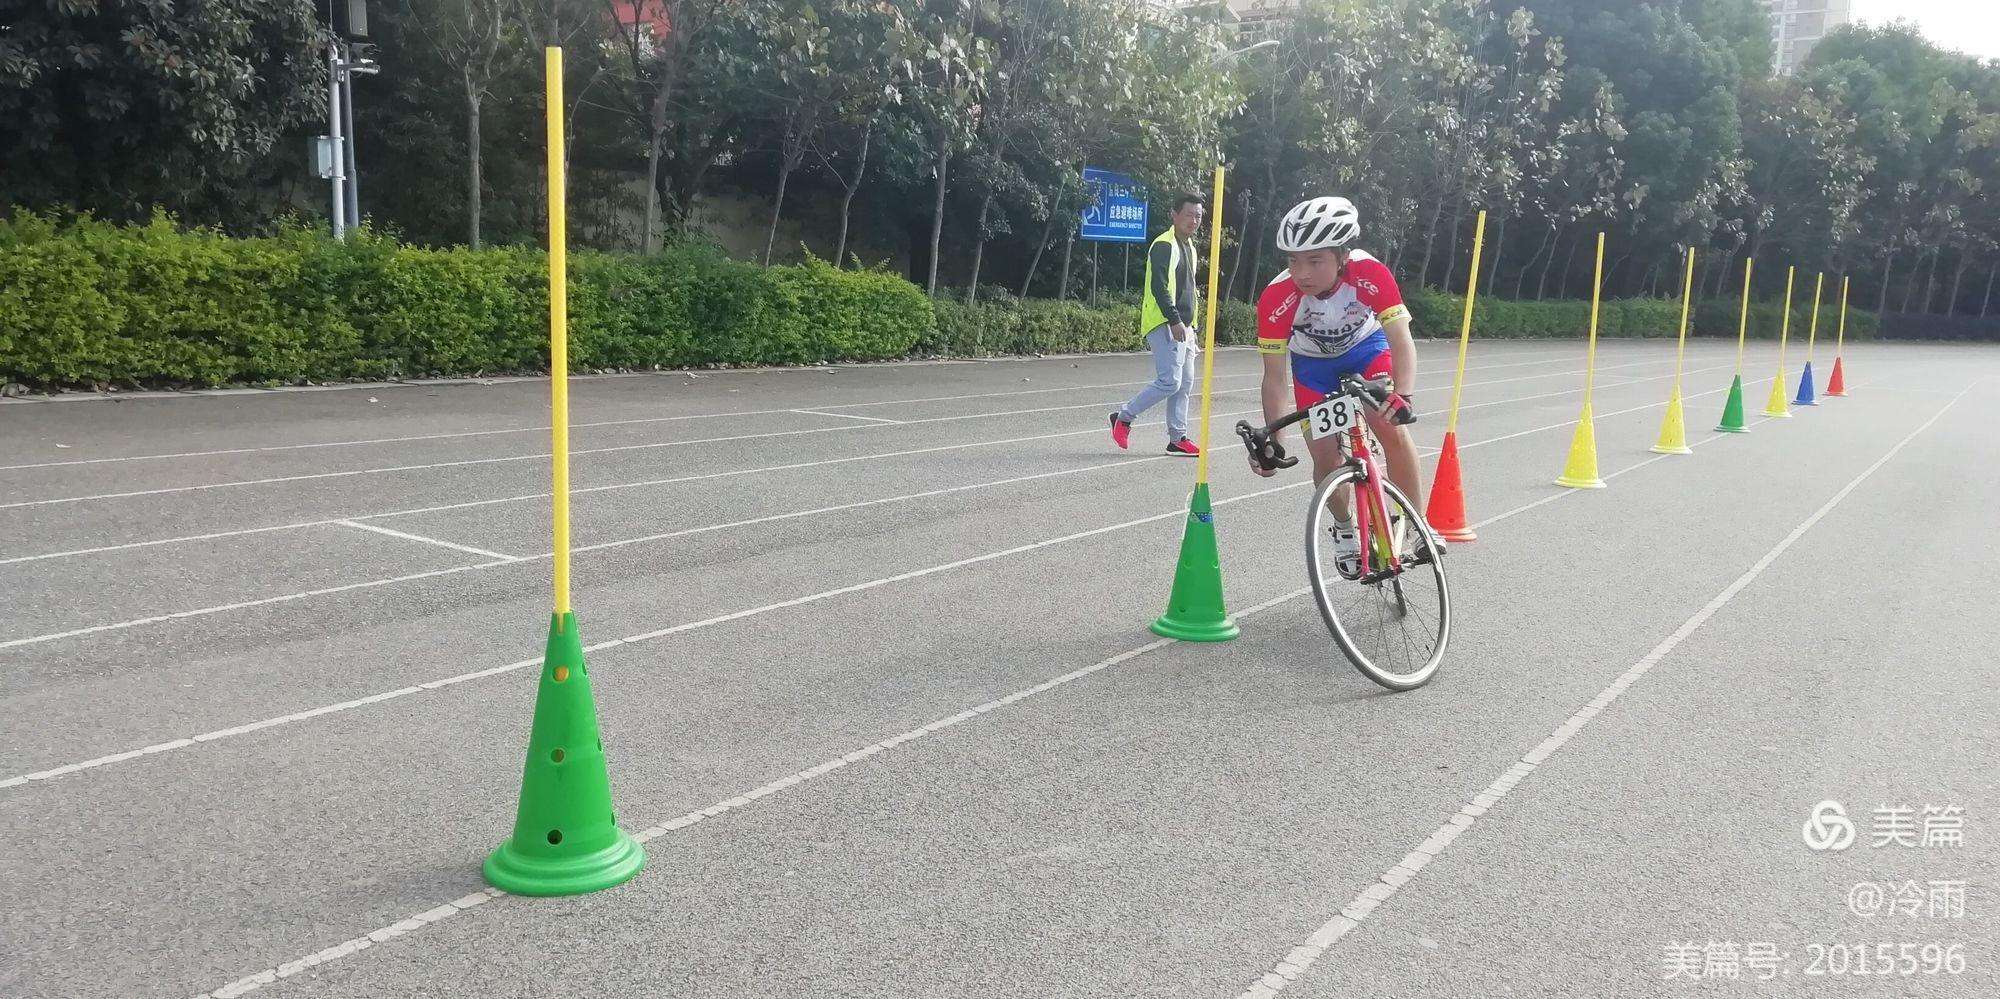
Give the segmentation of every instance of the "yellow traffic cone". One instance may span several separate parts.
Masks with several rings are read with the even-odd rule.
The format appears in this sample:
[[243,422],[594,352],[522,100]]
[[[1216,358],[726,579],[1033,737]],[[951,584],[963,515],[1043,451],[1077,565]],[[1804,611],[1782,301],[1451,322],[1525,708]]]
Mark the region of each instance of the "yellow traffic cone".
[[1788,410],[1784,389],[1784,379],[1782,372],[1774,381],[1767,405],[1763,415],[1774,418],[1790,418],[1792,414]]
[[1599,476],[1595,443],[1592,406],[1587,402],[1584,407],[1573,438],[1572,444],[1563,474],[1555,480],[1556,484],[1573,488],[1604,488],[1606,484]]
[[1671,397],[1662,423],[1658,442],[1650,449],[1655,452],[1665,454],[1692,454],[1691,449],[1687,446],[1682,395],[1676,390]]

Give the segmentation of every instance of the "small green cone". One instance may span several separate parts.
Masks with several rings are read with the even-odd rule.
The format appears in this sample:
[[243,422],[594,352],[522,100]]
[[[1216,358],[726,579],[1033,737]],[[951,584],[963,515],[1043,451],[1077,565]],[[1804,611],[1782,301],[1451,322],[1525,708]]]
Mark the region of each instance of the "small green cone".
[[617,885],[637,874],[646,860],[641,845],[616,825],[611,803],[610,786],[583,650],[573,613],[553,616],[538,689],[514,832],[486,858],[483,870],[488,884],[513,894],[543,896],[582,894]]
[[1721,423],[1716,427],[1716,432],[1747,433],[1749,429],[1745,426],[1743,389],[1741,376],[1737,375],[1732,382]]
[[1200,483],[1194,489],[1167,612],[1151,624],[1151,631],[1162,636],[1185,641],[1216,642],[1234,639],[1240,635],[1240,627],[1226,614],[1216,534],[1208,484]]

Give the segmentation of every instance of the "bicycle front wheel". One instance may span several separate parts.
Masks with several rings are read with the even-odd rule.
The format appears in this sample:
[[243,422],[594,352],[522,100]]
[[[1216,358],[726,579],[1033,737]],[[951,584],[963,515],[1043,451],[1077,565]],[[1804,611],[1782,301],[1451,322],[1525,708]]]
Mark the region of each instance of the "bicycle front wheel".
[[[1391,483],[1382,483],[1393,529],[1394,567],[1371,559],[1370,571],[1360,579],[1346,578],[1337,570],[1328,499],[1343,485],[1362,486],[1363,473],[1350,467],[1330,477],[1314,494],[1307,519],[1306,547],[1309,578],[1320,611],[1340,649],[1363,675],[1386,688],[1402,691],[1427,684],[1441,664],[1450,635],[1449,590],[1441,559],[1427,531],[1416,529],[1421,515]],[[1366,502],[1366,488],[1356,488],[1351,504]],[[1370,511],[1369,521],[1381,522],[1381,511]]]

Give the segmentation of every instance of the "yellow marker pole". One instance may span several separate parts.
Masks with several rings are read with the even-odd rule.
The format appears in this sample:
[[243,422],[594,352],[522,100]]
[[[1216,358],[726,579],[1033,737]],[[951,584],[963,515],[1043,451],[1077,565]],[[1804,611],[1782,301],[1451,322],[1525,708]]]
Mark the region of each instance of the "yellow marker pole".
[[1592,404],[1594,383],[1594,360],[1599,324],[1605,233],[1598,234],[1586,362],[1586,380],[1584,396],[1584,410],[1588,413]]
[[1468,523],[1456,433],[1477,290],[1479,281],[1486,213],[1483,209],[1477,216],[1474,244],[1462,318],[1457,364],[1446,428],[1425,512],[1425,519],[1435,531],[1454,544],[1474,541],[1477,537]]
[[1219,266],[1223,217],[1224,167],[1219,164],[1215,170],[1211,203],[1213,210],[1209,223],[1211,232],[1204,339],[1204,354],[1199,449],[1197,464],[1197,485],[1206,484],[1208,480],[1215,332],[1218,310]]
[[1795,266],[1788,265],[1786,288],[1783,304],[1779,365],[1764,413],[1767,417],[1788,419],[1791,415],[1787,407],[1784,388],[1791,304],[1794,285]]
[[1675,369],[1668,407],[1664,415],[1658,442],[1650,449],[1654,452],[1668,454],[1692,454],[1686,442],[1682,386],[1685,346],[1691,307],[1692,284],[1694,279],[1695,249],[1691,244],[1688,248],[1684,286],[1683,307],[1679,327]]
[[1754,261],[1753,257],[1745,259],[1743,286],[1739,319],[1739,337],[1735,371],[1726,401],[1723,418],[1716,428],[1716,432],[1735,433],[1748,433],[1744,418],[1743,379],[1742,375],[1747,334],[1747,323]]
[[1166,612],[1149,626],[1154,633],[1183,641],[1214,642],[1230,640],[1240,635],[1240,628],[1228,615],[1225,606],[1217,537],[1208,480],[1213,367],[1224,187],[1224,168],[1218,164],[1214,175],[1208,284],[1197,481],[1190,498],[1189,513]]
[[1809,328],[1809,341],[1806,362],[1809,366],[1814,358],[1816,339],[1817,324],[1820,312],[1824,278],[1823,272],[1816,274],[1816,280],[1814,297]]
[[1483,234],[1487,213],[1482,209],[1477,216],[1471,262],[1471,278],[1468,283],[1462,315],[1461,334],[1452,396],[1446,427],[1446,437],[1454,436],[1458,418],[1469,345],[1483,244]]
[[1598,233],[1592,294],[1583,406],[1563,474],[1556,479],[1556,484],[1572,488],[1604,488],[1605,482],[1599,477],[1594,432],[1593,402],[1595,349],[1599,322],[1605,241],[1605,234]]
[[1680,319],[1673,392],[1674,396],[1680,396],[1686,337],[1690,318],[1692,287],[1696,255],[1694,247],[1690,246],[1688,250],[1682,314]]
[[1754,257],[1746,258],[1739,325],[1739,347],[1736,364],[1736,375],[1740,378],[1742,373],[1747,332],[1747,321],[1750,298]]
[[561,49],[551,46],[545,50],[549,207],[550,342],[554,532],[554,583],[556,603],[536,695],[514,829],[509,838],[489,854],[481,870],[489,885],[515,895],[573,896],[614,886],[636,875],[646,862],[641,843],[616,825],[609,776],[579,630],[570,609],[565,220],[563,97]]
[[1837,337],[1836,356],[1837,360],[1844,352],[1844,332],[1848,303],[1849,277],[1842,276],[1841,297]]
[[562,51],[552,46],[545,50],[547,116],[546,120],[549,233],[550,370],[552,429],[553,567],[555,611],[560,616],[571,612],[570,566],[571,562],[569,463],[569,437],[566,282],[566,186],[564,166],[565,135],[560,110],[563,106]]
[[1844,380],[1844,332],[1847,309],[1849,278],[1843,275],[1841,286],[1841,298],[1835,362],[1830,375],[1825,395],[1835,397],[1846,396]]

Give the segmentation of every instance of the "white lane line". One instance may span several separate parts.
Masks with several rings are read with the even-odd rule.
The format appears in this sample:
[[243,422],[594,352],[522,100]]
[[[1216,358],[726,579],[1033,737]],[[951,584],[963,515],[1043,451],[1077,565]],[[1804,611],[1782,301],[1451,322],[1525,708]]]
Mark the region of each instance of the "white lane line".
[[[512,496],[346,516],[235,530],[166,538],[0,559],[0,565],[97,554],[163,545],[203,541],[357,521],[416,515],[551,498],[548,492]],[[574,488],[571,496],[701,481],[772,472],[797,470],[881,459],[1007,445],[1106,432],[1101,426],[1083,430],[908,449],[829,459],[736,469],[726,471]],[[1162,421],[1149,421],[1135,426],[1155,426]]]
[[[251,447],[69,460],[0,466],[1,471],[182,458],[207,457],[440,440],[549,432],[548,424],[516,428]],[[1003,392],[888,400],[849,404],[824,408],[855,408],[966,400],[1101,389],[1132,385],[1129,381]],[[757,410],[573,423],[572,430],[786,414],[799,411],[790,409]],[[1217,381],[1248,379],[1256,375],[1217,375]]]
[[[770,782],[703,809],[675,817],[634,833],[634,838],[644,842],[746,806],[752,802],[817,779],[846,766],[1097,673],[1174,643],[1172,639],[1160,639],[885,739]],[[199,996],[194,999],[235,999],[292,975],[410,933],[493,899],[512,896],[490,887],[355,938],[238,979]],[[1302,589],[1237,613],[1239,617],[1251,615],[1305,593]],[[1183,509],[1168,516],[1185,515]]]
[[[920,578],[1186,515],[1184,508],[991,552],[959,560],[818,592],[791,599],[585,646],[587,652],[642,642]],[[317,708],[36,772],[0,780],[0,790],[150,755],[154,755],[384,701],[518,670],[542,662],[540,656],[490,668],[461,674]],[[1306,485],[1303,481],[1215,501],[1215,507],[1245,501]],[[428,574],[437,575],[474,568],[470,566]],[[1137,464],[1148,459],[1123,463]]]
[[[395,443],[548,432],[548,424],[515,428],[295,444],[80,459],[8,465],[0,465],[0,471],[181,458],[218,456]],[[819,409],[844,409],[995,398],[1127,387],[1138,383],[1129,379],[1115,382],[1065,386],[1028,390],[1015,390],[887,400],[825,406]],[[769,409],[572,423],[572,430],[780,414],[791,410]],[[1572,352],[1557,352],[1544,355],[1506,355],[1537,358],[1503,364],[1470,366],[1467,370],[1491,370],[1540,363],[1542,358],[1570,357]],[[1216,375],[1216,380],[1243,380],[1262,376],[1254,375]]]
[[[0,510],[130,498],[358,476],[500,464],[551,457],[547,451],[528,454],[291,475],[129,491],[0,503]],[[1086,409],[1106,405],[1101,401],[1081,404],[988,413],[956,414],[861,426],[848,424],[819,428],[810,428],[571,450],[572,455],[603,454],[838,432],[856,432],[890,426],[906,426]],[[1529,376],[1470,383],[1466,386],[1555,377],[1576,372],[1551,372]],[[1625,367],[1663,363],[1656,359],[1610,367]],[[1261,375],[1219,376],[1217,380],[1255,378]],[[792,413],[796,410],[783,410],[779,413]],[[838,417],[846,414],[826,414]]]
[[[548,452],[529,454],[270,477],[121,492],[63,497],[0,504],[0,510],[203,491],[228,488],[341,478],[356,476],[510,463],[551,457]],[[839,432],[857,432],[887,428],[888,424],[855,425],[848,423],[829,427],[793,429],[779,431],[571,450],[572,455],[601,454]],[[1100,401],[1082,404],[993,413],[960,414],[904,421],[899,426],[1066,411],[1103,406]]]
[[[249,609],[257,607],[435,578],[470,571],[549,558],[550,553],[524,557],[508,556],[476,549],[460,549],[499,560],[472,565],[467,565],[345,584],[302,592],[194,609],[163,615],[154,615],[136,619],[0,641],[0,650],[16,647],[39,644],[95,634],[122,630],[169,621]],[[1046,473],[964,487],[956,487],[903,496],[772,516],[625,539],[574,548],[573,553],[601,550],[655,541],[735,527],[751,525],[908,499],[922,498],[987,486],[1000,485],[1046,477],[1051,474],[1069,474],[1112,467],[1133,462],[1114,462],[1107,465],[1073,469],[1058,473]],[[1573,426],[1575,421],[1553,424],[1533,430],[1464,444],[1460,450],[1467,450],[1536,432]],[[1469,406],[1461,406],[1461,411],[1561,395],[1573,394],[1575,390],[1502,400],[1496,400]],[[375,528],[348,519],[321,522],[373,529],[395,536],[459,547],[419,536]],[[770,469],[751,469],[663,480],[657,482],[676,482],[736,475]],[[510,499],[478,501],[399,513],[421,513],[510,501]],[[953,445],[893,454],[908,454],[986,445],[995,442],[984,442],[976,445]],[[1611,416],[1664,406],[1664,401],[1600,415]],[[1214,414],[1218,419],[1258,412],[1254,409]],[[1058,437],[1101,432],[1098,428],[1043,436]],[[1672,377],[1668,374],[1645,379],[1636,379],[1624,384],[1632,384]],[[1436,455],[1436,449],[1424,448],[1419,450],[1419,457]],[[858,457],[805,464],[822,464],[863,459]],[[1038,438],[1017,438],[1009,443],[1017,443]],[[1546,497],[1528,506],[1550,501],[1553,497]],[[1156,425],[1158,421],[1150,421],[1140,426]],[[378,514],[371,517],[391,516],[397,514]],[[622,487],[595,487],[595,489],[626,488]],[[577,490],[573,492],[587,492],[595,490]],[[48,556],[32,556],[27,558],[52,557]],[[775,466],[781,468],[794,466]]]
[[909,421],[894,420],[854,414],[839,413],[810,409],[795,409],[788,412],[806,415],[841,418],[883,424],[901,425]]
[[[1060,686],[1126,662],[1166,646],[1175,642],[1170,639],[1155,639],[1106,659],[1100,659],[1091,665],[1050,678],[1029,687],[1023,687],[1003,697],[999,697],[948,716],[904,732],[860,748],[815,766],[809,767],[764,784],[704,808],[692,811],[638,831],[634,836],[641,841],[650,841],[677,829],[683,829],[705,819],[710,819],[727,811],[733,811],[749,803],[792,788],[842,768],[882,752],[942,730],[1006,706],[1050,690]],[[440,905],[389,925],[335,945],[279,965],[243,977],[207,993],[203,993],[193,999],[234,999],[286,977],[328,961],[333,961],[374,945],[415,931],[471,907],[497,897],[509,897],[502,890],[489,887],[478,893],[474,893],[447,905]],[[1309,587],[1299,587],[1291,591],[1234,613],[1238,619],[1262,612],[1307,594]],[[1539,501],[1482,520],[1473,527],[1484,527],[1540,505]],[[1633,466],[1619,470],[1605,478],[1613,478],[1673,456],[1657,456]],[[1561,500],[1567,496],[1574,496],[1574,490],[1565,490],[1543,501]],[[1291,957],[1307,957],[1298,951],[1292,951]],[[479,899],[470,905],[462,905],[466,899]],[[1519,777],[1514,777],[1508,786],[1518,782]],[[526,663],[521,664],[535,663],[541,659],[531,659]],[[0,780],[0,787],[6,787],[6,783]],[[1309,964],[1316,955],[1307,958]],[[1506,779],[1506,775],[1502,775],[1502,779]],[[1488,791],[1492,791],[1492,787],[1488,787]],[[1474,803],[1478,803],[1478,799],[1474,799]],[[1427,859],[1421,863],[1429,863]],[[1320,951],[1324,951],[1324,947],[1320,947]],[[1498,785],[1499,781],[1493,781]]]
[[1326,951],[1367,919],[1371,912],[1389,899],[1541,765],[1768,569],[1782,555],[1856,489],[1935,423],[1972,389],[1970,385],[1851,480],[1699,610],[1572,715],[1405,856],[1313,932],[1270,971],[1246,988],[1238,999],[1268,999],[1307,972]]
[[[450,511],[490,505],[548,499],[551,494],[542,492],[481,500],[338,517],[35,554],[0,558],[0,565],[83,556],[165,545],[197,542],[342,523],[347,520],[367,520]],[[784,471],[955,450],[1015,444],[1104,432],[1100,426],[1082,430],[919,448],[701,474],[577,488],[572,490],[572,495],[657,486],[777,471]],[[1571,394],[1577,389],[1566,390],[1460,406],[1462,411]],[[1672,377],[1668,374],[1623,381],[1611,388]],[[1503,379],[1469,383],[1467,387],[1496,384],[1520,379]],[[1256,413],[1255,409],[1216,414],[1225,417]],[[1532,376],[1537,378],[1581,373],[1577,370]],[[1136,426],[1155,426],[1160,421],[1147,421]],[[1017,415],[1013,412],[988,415]],[[1699,368],[1688,373],[1711,369]]]
[[[186,747],[193,744],[218,738],[244,734],[277,725],[310,718],[372,703],[424,689],[433,689],[469,680],[511,671],[539,662],[539,659],[530,659],[500,667],[430,682],[419,686],[372,696],[253,723],[249,725],[160,744],[142,749],[125,752],[35,773],[0,780],[0,791],[33,780],[44,780],[113,763],[121,762],[142,756]],[[262,603],[273,603],[332,593],[336,593],[408,581],[430,578],[510,563],[484,563],[428,572],[390,579],[351,584],[303,594],[297,594],[276,598],[269,598],[246,605],[230,605],[208,611],[217,612],[237,609],[241,606],[252,606]],[[738,612],[734,615],[726,615],[722,618],[671,627],[660,631],[613,641],[590,647],[592,649],[601,648],[659,637],[750,615],[745,612]],[[171,615],[145,619],[116,626],[103,626],[93,629],[35,637],[35,641],[50,641],[114,627],[126,627],[166,620],[179,616],[192,616],[195,612],[183,612],[183,615]],[[1489,518],[1474,525],[1475,529],[1489,525],[1514,514],[1569,495],[1569,491],[1564,491],[1498,516]],[[830,591],[794,602],[769,606],[755,611],[762,612],[792,606],[844,592],[855,592],[857,588],[850,588],[840,591]],[[1292,486],[1285,486],[1218,501],[1215,506],[1259,496]],[[932,571],[941,571],[938,566],[932,569],[901,577],[894,577],[895,580],[914,578]],[[1121,526],[1134,526],[1160,519],[1168,514],[1129,523]],[[1464,444],[1461,450],[1476,447],[1492,441],[1481,441]],[[1645,465],[1669,456],[1661,455],[1640,464]],[[15,642],[0,644],[0,648],[6,648],[10,644],[18,644],[28,640],[15,640]],[[1096,532],[1088,532],[1084,535],[1072,536],[1069,540],[1095,533],[1102,533],[1103,528]],[[1612,479],[1630,468],[1605,476]],[[1662,406],[1666,403],[1661,402],[1640,409]],[[1573,424],[1558,424],[1546,429],[1551,429],[1555,426],[1567,426]],[[1011,550],[1002,554],[1012,554],[1017,552]],[[864,584],[859,589],[872,588]],[[533,558],[537,559],[549,557],[542,555]],[[958,563],[948,567],[958,567]],[[1220,414],[1225,416],[1234,414]]]
[[[152,616],[0,641],[0,650],[134,628],[167,621],[193,618],[451,575],[476,570],[534,562],[550,558],[552,553],[546,552],[531,556],[512,556],[462,546],[349,521],[340,524],[457,549],[492,559],[486,562],[363,581]],[[572,554],[590,552],[679,537],[938,496],[1025,482],[1123,467],[1171,457],[1158,455],[989,481],[704,526],[572,548]]]
[[365,524],[350,520],[337,521],[340,525],[393,537],[446,548],[495,560],[502,563],[520,561],[524,558],[420,535],[395,530],[377,525]]

